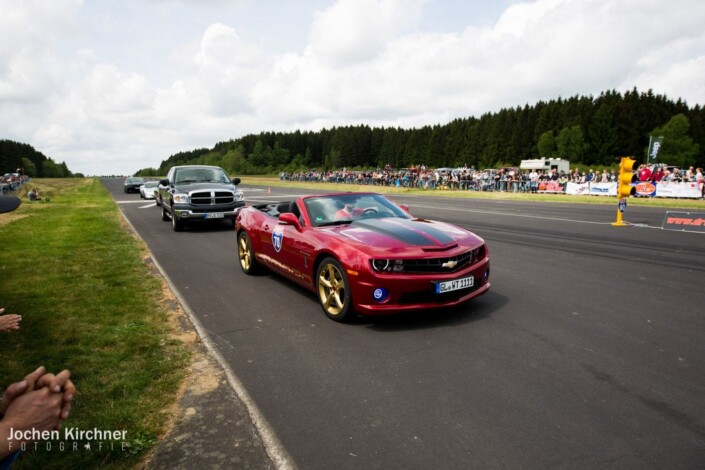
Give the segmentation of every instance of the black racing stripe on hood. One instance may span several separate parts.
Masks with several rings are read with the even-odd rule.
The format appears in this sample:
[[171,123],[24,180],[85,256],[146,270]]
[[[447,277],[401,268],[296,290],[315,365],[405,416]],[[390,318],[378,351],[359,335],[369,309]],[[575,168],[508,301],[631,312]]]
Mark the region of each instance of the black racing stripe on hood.
[[365,228],[404,242],[410,245],[418,246],[441,245],[445,245],[454,242],[455,240],[440,230],[426,223],[405,219],[372,219],[368,220],[356,220],[351,225]]

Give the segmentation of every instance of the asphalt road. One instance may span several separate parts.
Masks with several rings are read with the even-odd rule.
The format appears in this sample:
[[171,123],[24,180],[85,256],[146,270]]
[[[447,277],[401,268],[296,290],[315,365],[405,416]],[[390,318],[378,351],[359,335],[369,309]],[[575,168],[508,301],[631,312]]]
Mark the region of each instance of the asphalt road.
[[[623,218],[638,226],[612,228],[617,206],[450,199],[418,196],[394,196],[417,216],[449,221],[473,230],[487,241],[491,255],[491,292],[456,309],[339,324],[325,318],[314,296],[273,275],[245,276],[237,265],[235,233],[224,224],[197,227],[175,234],[154,206],[121,191],[122,180],[105,180],[120,207],[193,310],[296,464],[307,469],[601,468],[705,468],[705,234],[660,230],[666,209],[628,207]],[[287,200],[302,190],[241,186],[249,202]]]

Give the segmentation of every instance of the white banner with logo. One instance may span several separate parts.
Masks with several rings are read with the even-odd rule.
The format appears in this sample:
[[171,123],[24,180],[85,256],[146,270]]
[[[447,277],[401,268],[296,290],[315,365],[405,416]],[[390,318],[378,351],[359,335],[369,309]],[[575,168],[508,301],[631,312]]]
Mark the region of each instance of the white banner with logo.
[[[680,182],[661,182],[655,183],[643,182],[635,185],[638,195],[643,196],[650,196],[672,198],[700,198],[701,194],[697,183],[693,182],[682,183]],[[566,194],[573,195],[616,196],[618,183],[614,182],[610,183],[575,183],[569,182],[566,186]]]
[[687,182],[683,183],[679,182],[660,182],[656,184],[656,197],[681,198],[700,198],[701,194],[700,190],[696,182]]
[[585,195],[608,196],[616,196],[617,192],[617,182],[597,183],[576,183],[568,182],[566,188],[566,194],[573,195]]

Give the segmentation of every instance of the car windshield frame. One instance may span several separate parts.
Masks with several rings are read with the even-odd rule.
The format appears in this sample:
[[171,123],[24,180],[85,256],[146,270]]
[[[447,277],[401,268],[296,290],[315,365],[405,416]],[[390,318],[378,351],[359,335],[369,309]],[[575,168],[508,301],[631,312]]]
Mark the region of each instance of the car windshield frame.
[[376,193],[348,193],[334,195],[312,196],[304,198],[304,205],[313,227],[322,227],[349,224],[357,220],[363,220],[387,218],[396,218],[409,219],[413,218],[410,214],[383,195]]

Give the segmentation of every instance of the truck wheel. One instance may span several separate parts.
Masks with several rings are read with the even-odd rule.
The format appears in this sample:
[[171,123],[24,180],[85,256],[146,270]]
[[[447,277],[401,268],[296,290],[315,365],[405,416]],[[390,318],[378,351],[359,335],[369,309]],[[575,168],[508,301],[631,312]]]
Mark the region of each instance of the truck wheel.
[[173,230],[177,232],[182,231],[184,226],[184,222],[178,218],[172,208],[171,218]]

